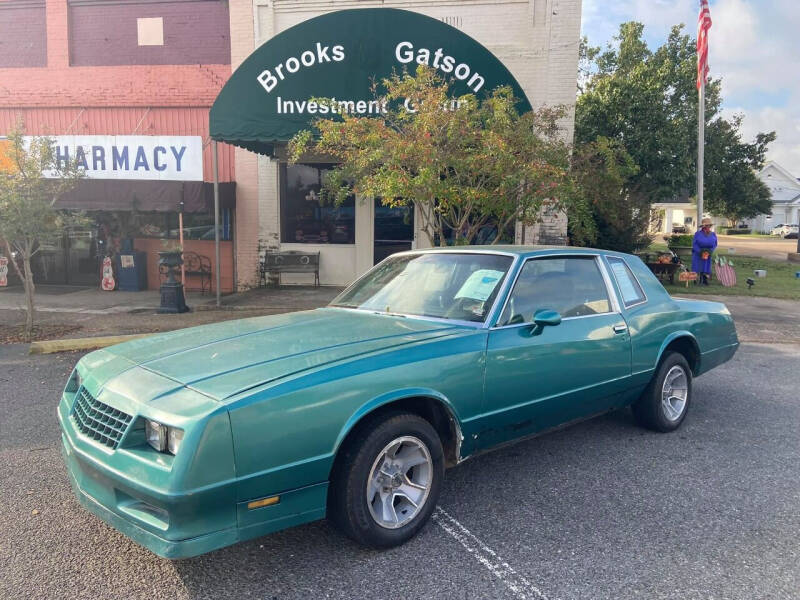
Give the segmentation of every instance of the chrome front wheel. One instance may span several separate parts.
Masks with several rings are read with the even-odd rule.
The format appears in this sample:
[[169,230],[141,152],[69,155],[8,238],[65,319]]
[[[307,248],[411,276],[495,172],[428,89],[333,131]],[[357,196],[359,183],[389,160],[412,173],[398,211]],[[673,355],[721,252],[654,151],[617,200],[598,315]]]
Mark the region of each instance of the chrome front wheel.
[[382,548],[397,546],[409,540],[423,527],[433,512],[441,490],[444,473],[444,454],[442,440],[431,423],[419,415],[399,411],[374,415],[361,422],[340,449],[332,471],[328,496],[327,517],[354,540],[371,547]]
[[385,446],[373,462],[366,487],[366,497],[370,514],[377,524],[388,529],[396,529],[411,521],[423,508],[428,498],[433,476],[433,463],[430,452],[425,444],[418,438],[411,436],[403,436],[395,439]]

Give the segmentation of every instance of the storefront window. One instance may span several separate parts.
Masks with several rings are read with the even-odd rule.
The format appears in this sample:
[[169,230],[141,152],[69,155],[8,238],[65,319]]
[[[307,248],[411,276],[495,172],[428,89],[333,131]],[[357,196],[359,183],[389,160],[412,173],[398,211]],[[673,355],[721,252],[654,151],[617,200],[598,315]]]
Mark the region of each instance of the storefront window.
[[340,206],[322,200],[320,193],[325,175],[333,166],[329,164],[296,164],[290,165],[283,163],[281,167],[281,188],[280,199],[281,221],[281,241],[285,243],[340,244],[355,244],[355,198],[351,196]]
[[[177,212],[155,212],[145,213],[136,213],[135,220],[137,227],[134,237],[175,239],[179,239],[179,218]],[[185,240],[214,240],[214,215],[210,213],[184,213],[183,220],[183,234]],[[232,240],[232,234],[230,209],[221,209],[220,214],[220,240],[227,241]]]

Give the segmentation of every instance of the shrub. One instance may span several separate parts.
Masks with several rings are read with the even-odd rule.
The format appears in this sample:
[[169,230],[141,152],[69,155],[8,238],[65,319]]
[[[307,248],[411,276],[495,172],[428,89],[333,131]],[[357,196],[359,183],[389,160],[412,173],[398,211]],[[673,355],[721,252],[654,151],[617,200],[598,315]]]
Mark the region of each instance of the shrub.
[[735,235],[748,234],[752,233],[752,229],[748,228],[726,228],[728,229],[723,229],[721,233],[728,235]]
[[689,234],[675,234],[677,235],[665,236],[665,239],[669,248],[675,247],[688,246],[692,246],[693,242],[693,236]]

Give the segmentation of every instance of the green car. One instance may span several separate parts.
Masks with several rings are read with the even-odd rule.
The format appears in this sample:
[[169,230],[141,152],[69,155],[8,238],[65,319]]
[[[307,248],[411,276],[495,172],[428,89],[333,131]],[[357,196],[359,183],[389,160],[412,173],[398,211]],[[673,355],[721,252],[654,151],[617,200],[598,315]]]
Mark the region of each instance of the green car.
[[734,323],[723,303],[673,299],[640,260],[634,256],[590,249],[488,246],[414,251],[392,255],[351,285],[324,309],[209,324],[132,341],[85,355],[70,376],[58,407],[64,457],[75,494],[86,508],[156,554],[171,558],[189,557],[326,516],[353,539],[375,548],[404,543],[424,526],[439,499],[445,468],[501,444],[630,405],[637,420],[650,429],[668,433],[681,425],[692,401],[692,379],[730,359],[739,346]]

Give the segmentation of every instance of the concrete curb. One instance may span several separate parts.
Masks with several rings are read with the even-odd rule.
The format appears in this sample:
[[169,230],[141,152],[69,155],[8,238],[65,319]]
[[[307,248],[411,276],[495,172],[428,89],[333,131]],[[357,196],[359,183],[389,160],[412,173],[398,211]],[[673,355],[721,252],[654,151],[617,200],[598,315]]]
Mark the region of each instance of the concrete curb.
[[29,349],[29,354],[45,354],[81,350],[97,349],[121,343],[127,341],[155,335],[153,333],[142,334],[107,336],[54,340],[50,340],[31,342]]

